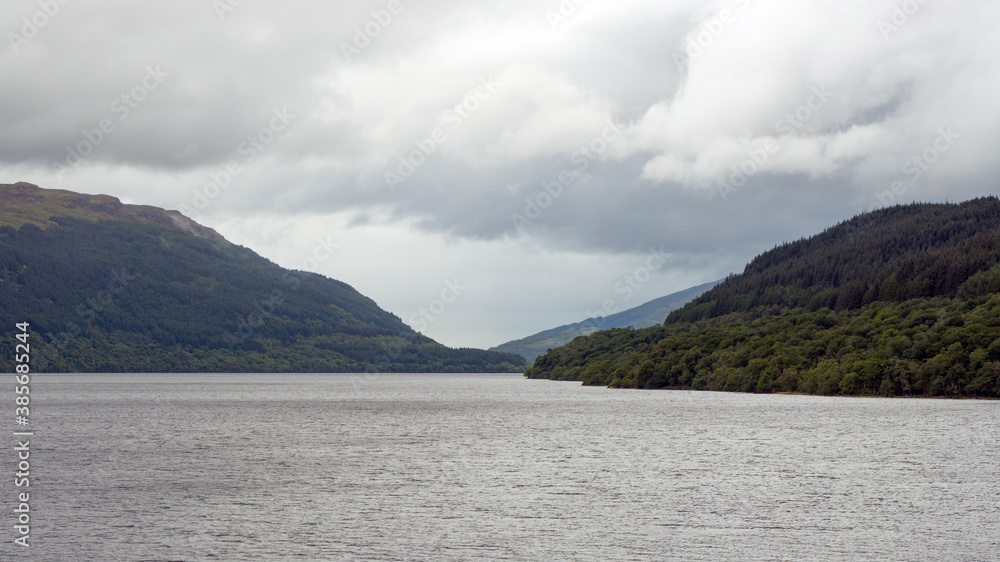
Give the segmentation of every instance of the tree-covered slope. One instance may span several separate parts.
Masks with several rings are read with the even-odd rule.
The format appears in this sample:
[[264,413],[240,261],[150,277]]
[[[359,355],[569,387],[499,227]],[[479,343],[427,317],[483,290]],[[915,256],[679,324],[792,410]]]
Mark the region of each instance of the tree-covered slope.
[[527,377],[582,381],[586,384],[628,388],[681,388],[722,391],[898,396],[905,395],[1000,397],[1000,293],[976,299],[916,299],[902,303],[875,303],[854,311],[797,310],[753,320],[723,317],[694,324],[681,323],[643,330],[611,330],[581,338],[540,358],[528,372]]
[[859,216],[812,238],[781,246],[755,259],[742,275],[733,277],[669,317],[664,326],[640,330],[613,330],[582,337],[539,358],[525,376],[582,381],[588,384],[641,388],[683,388],[759,392],[797,392],[858,395],[946,395],[1000,397],[1000,200],[987,198],[959,205],[907,205]]
[[689,321],[754,310],[796,308],[850,310],[878,301],[900,302],[915,298],[940,296],[953,297],[967,277],[996,265],[1000,256],[1000,198],[986,197],[960,204],[915,204],[886,208],[858,216],[810,238],[784,244],[754,259],[741,275],[732,276],[685,307],[671,314],[667,322]]
[[[0,297],[0,319],[10,332],[19,321],[32,324],[32,365],[35,370],[64,372],[508,372],[523,369],[523,359],[516,355],[474,350],[452,350],[424,337],[344,283],[309,273],[288,271],[186,219],[152,207],[138,208],[102,201],[97,212],[85,202],[89,197],[76,194],[72,217],[53,215],[42,220],[68,193],[37,190],[29,204],[13,205],[0,201]],[[0,369],[11,369],[13,347],[1,355]]]

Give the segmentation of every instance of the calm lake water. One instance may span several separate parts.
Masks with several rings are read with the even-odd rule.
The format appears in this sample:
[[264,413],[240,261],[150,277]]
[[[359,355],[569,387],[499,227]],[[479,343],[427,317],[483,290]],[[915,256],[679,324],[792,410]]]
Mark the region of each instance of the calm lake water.
[[[504,375],[349,375],[91,376],[35,375],[32,384],[32,549],[12,546],[12,481],[3,487],[7,541],[0,549],[3,560],[848,560],[1000,560],[1000,402],[862,399],[611,390]],[[14,454],[9,446],[3,456],[8,476],[14,472]],[[3,389],[3,402],[13,405],[13,389]]]

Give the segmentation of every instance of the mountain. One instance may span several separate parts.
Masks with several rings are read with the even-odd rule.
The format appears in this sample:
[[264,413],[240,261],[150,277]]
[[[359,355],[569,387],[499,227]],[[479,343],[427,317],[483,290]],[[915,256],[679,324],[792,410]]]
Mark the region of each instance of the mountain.
[[860,215],[812,237],[779,246],[753,260],[741,275],[734,275],[669,316],[664,326],[638,330],[615,329],[580,338],[537,359],[526,377],[582,381],[586,384],[639,388],[678,388],[754,392],[794,392],[853,395],[1000,396],[1000,200],[989,196],[960,204],[917,204],[892,207]]
[[810,238],[783,244],[753,260],[741,275],[731,277],[687,306],[671,314],[668,321],[691,321],[716,317],[732,313],[794,308],[850,310],[878,301],[900,302],[916,298],[953,297],[969,276],[997,265],[1000,254],[1000,200],[991,196],[960,204],[917,204],[891,207],[858,216]]
[[623,328],[645,328],[662,324],[669,313],[680,308],[720,282],[715,281],[662,297],[625,311],[605,317],[589,318],[584,321],[551,329],[522,339],[512,341],[490,349],[490,350],[520,354],[530,363],[551,349],[567,344],[576,337],[589,335],[602,329]]
[[116,198],[105,195],[87,195],[68,191],[43,189],[29,183],[20,183],[11,185],[0,184],[0,225],[18,228],[28,223],[44,229],[58,225],[51,217],[66,217],[87,220],[120,220],[144,224],[156,225],[173,230],[190,233],[197,237],[217,241],[224,241],[223,237],[213,230],[200,225],[176,211],[167,211],[156,207],[124,204]]
[[[480,350],[450,349],[418,333],[348,285],[316,274],[284,269],[174,211],[145,206],[125,205],[113,197],[84,195],[23,184],[0,185],[0,317],[10,331],[16,323],[30,322],[31,366],[34,371],[65,372],[511,372],[525,368],[521,356]],[[11,355],[0,354],[0,369],[14,369]]]

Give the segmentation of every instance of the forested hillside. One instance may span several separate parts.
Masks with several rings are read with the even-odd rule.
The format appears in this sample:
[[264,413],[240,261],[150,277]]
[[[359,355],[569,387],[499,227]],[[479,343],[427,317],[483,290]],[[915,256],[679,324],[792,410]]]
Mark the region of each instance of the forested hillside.
[[[23,203],[15,217],[11,205],[0,208],[6,226],[0,226],[0,318],[10,331],[19,322],[31,323],[32,368],[39,371],[64,372],[509,372],[524,369],[521,356],[477,350],[453,350],[424,337],[344,283],[311,273],[285,270],[245,248],[233,245],[211,231],[188,221],[180,223],[163,210],[143,207],[146,220],[134,220],[135,207],[120,208],[112,214],[94,211],[87,204],[74,206],[76,218],[53,216],[42,221],[27,216]],[[52,213],[48,190],[38,190],[32,208]],[[13,347],[0,356],[0,369],[11,369]]]
[[850,310],[878,301],[900,302],[915,298],[956,295],[958,288],[969,276],[997,265],[1000,254],[1000,200],[989,196],[961,204],[916,204],[882,209],[856,217],[811,238],[784,244],[754,259],[740,275],[733,276],[698,298],[691,304],[671,314],[668,322],[689,321],[768,308],[787,309],[792,308]]
[[670,316],[664,326],[642,330],[613,330],[582,337],[537,359],[527,377],[583,381],[588,384],[638,388],[681,388],[757,392],[795,392],[856,395],[1000,396],[1000,200],[985,198],[961,204],[899,206],[856,217],[817,236],[781,246],[756,258],[745,270]]

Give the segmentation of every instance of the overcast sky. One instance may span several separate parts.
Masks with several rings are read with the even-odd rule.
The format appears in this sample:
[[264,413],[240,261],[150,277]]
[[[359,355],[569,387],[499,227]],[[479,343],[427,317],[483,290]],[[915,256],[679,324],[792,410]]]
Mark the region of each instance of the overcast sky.
[[997,193],[1000,100],[1000,2],[977,0],[515,0],[273,1],[265,0],[8,0],[1,5],[0,182],[28,181],[44,187],[114,195],[125,201],[177,209],[285,267],[312,270],[349,283],[418,329],[447,345],[487,347],[587,317],[606,307],[613,312],[741,270],[746,261],[777,244],[813,234],[866,209],[895,202],[960,200]]

